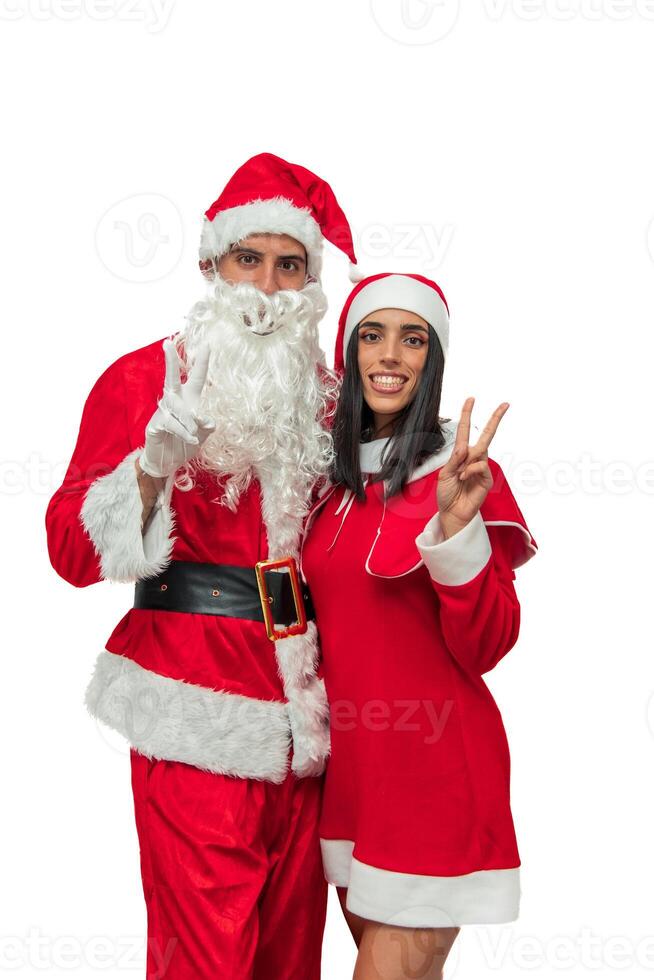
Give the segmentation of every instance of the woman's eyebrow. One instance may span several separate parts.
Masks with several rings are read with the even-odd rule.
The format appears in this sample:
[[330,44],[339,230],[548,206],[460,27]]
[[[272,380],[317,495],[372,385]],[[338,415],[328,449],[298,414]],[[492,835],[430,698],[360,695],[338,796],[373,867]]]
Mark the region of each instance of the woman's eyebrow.
[[[407,324],[402,324],[401,329],[406,330],[420,331],[428,334],[428,329],[423,326],[418,324],[406,323]],[[386,326],[382,323],[374,321],[364,321],[359,324],[359,328],[370,327],[384,330]]]

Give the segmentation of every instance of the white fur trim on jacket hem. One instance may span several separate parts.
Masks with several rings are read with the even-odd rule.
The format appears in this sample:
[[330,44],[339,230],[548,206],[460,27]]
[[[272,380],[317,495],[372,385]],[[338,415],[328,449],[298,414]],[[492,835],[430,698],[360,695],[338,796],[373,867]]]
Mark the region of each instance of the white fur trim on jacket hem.
[[167,481],[166,490],[160,494],[144,534],[141,527],[143,507],[134,463],[143,451],[140,447],[126,456],[112,472],[95,480],[87,490],[80,514],[80,519],[99,556],[102,578],[120,582],[131,582],[159,574],[170,562],[174,541],[172,535],[174,520],[170,505],[171,481]]
[[307,251],[308,271],[316,275],[320,275],[322,256],[322,233],[319,225],[308,209],[299,208],[286,198],[279,197],[266,200],[255,200],[250,203],[219,211],[211,221],[204,217],[199,254],[201,259],[220,257],[228,251],[232,244],[239,242],[251,235],[264,233],[285,234],[301,242]]
[[438,513],[432,517],[421,534],[415,538],[416,545],[433,581],[440,584],[456,586],[468,583],[480,573],[487,563],[493,552],[482,514],[478,511],[466,526],[447,539],[444,537]]
[[316,623],[312,621],[307,624],[307,633],[276,641],[276,656],[280,676],[283,681],[285,694],[288,700],[288,709],[293,741],[292,771],[299,776],[321,775],[330,750],[329,711],[324,682],[315,672],[319,653]]
[[287,706],[284,702],[267,701],[215,690],[164,676],[144,668],[127,657],[104,650],[99,655],[85,695],[86,708],[93,717],[122,734],[133,748],[150,757],[184,762],[206,771],[282,783],[287,773],[291,736]]
[[414,928],[430,928],[476,924],[493,924],[513,921],[518,918],[520,901],[520,867],[477,871],[462,875],[446,876],[401,873],[378,868],[358,861],[352,854],[354,845],[352,841],[320,839],[326,881],[347,889],[347,907],[349,911],[373,921]]

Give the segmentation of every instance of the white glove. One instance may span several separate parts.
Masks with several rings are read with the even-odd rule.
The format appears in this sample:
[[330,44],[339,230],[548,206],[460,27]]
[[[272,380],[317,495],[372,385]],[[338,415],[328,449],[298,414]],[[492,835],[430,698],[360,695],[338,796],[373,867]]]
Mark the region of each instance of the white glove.
[[215,428],[215,423],[212,419],[198,415],[200,399],[207,375],[210,350],[208,345],[204,345],[199,351],[185,384],[181,383],[179,358],[174,342],[167,338],[163,343],[166,367],[163,395],[147,427],[144,448],[139,461],[141,467],[144,472],[155,478],[165,478],[171,475],[198,452],[202,444]]

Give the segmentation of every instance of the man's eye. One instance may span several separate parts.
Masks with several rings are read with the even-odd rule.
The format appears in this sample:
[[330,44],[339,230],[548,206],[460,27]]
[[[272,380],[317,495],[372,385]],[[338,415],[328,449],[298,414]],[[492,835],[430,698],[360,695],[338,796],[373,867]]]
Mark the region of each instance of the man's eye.
[[254,256],[248,254],[239,256],[239,262],[248,265],[256,262],[256,258]]
[[281,263],[283,270],[289,272],[293,271],[297,271],[298,266],[295,262],[291,261],[285,261]]

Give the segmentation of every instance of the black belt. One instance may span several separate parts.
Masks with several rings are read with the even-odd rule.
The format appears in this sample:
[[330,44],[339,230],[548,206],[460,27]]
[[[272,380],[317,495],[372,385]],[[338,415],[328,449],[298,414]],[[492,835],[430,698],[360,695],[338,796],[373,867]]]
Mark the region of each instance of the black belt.
[[[275,639],[306,632],[306,621],[316,617],[309,592],[305,584],[300,582],[294,558],[258,562],[256,567],[192,562],[172,560],[163,572],[154,577],[137,581],[135,589],[134,608],[206,614],[253,620],[265,623],[269,639]],[[270,571],[277,567],[286,569],[287,573]],[[285,626],[283,631],[275,630],[275,624]]]

